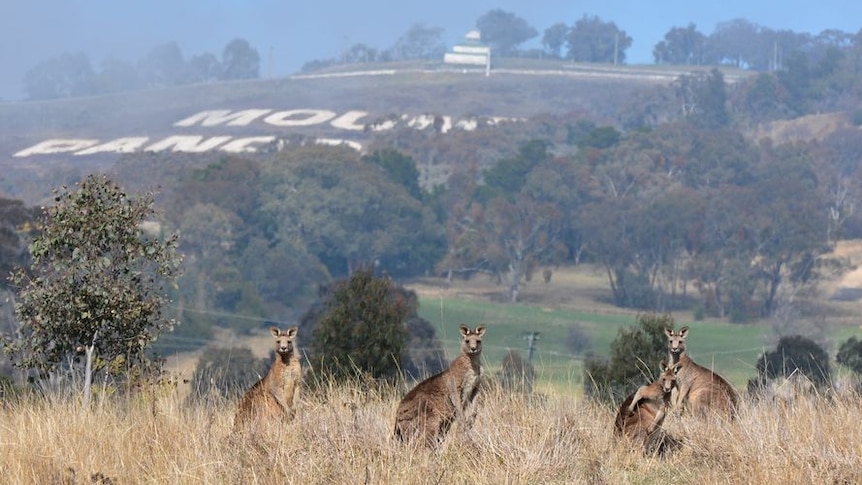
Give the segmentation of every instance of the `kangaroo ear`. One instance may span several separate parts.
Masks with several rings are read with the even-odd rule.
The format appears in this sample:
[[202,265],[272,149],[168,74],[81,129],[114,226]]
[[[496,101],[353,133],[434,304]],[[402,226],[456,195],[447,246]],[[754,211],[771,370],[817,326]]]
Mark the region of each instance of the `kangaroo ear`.
[[668,366],[667,361],[663,359],[660,363],[660,370],[661,372],[665,372],[667,370]]
[[474,332],[477,336],[481,337],[485,334],[486,328],[486,326],[484,325],[480,325],[478,326],[477,326]]
[[275,337],[278,337],[280,333],[280,330],[276,327],[271,327],[270,330],[271,334]]
[[288,337],[295,337],[298,331],[298,326],[294,325],[288,329],[286,333]]
[[665,333],[668,337],[672,337],[674,334],[674,332],[672,328],[665,328]]
[[459,328],[461,336],[465,337],[470,334],[470,330],[468,326],[464,324],[461,324]]
[[672,366],[672,370],[675,375],[678,374],[681,368],[681,364],[682,363],[678,362]]
[[688,327],[686,326],[685,326],[681,328],[679,332],[679,335],[684,338],[686,337],[688,331]]

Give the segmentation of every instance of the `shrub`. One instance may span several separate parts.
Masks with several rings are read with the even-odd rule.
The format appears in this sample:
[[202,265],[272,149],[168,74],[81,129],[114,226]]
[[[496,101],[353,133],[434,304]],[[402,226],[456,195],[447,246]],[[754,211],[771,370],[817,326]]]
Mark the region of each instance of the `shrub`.
[[770,381],[779,377],[790,378],[795,372],[800,372],[818,387],[829,385],[831,376],[829,357],[826,351],[811,339],[798,335],[780,338],[775,351],[765,352],[758,360],[756,366],[758,372],[757,381],[749,384],[762,387]]
[[588,356],[585,363],[584,391],[587,397],[617,404],[647,380],[651,380],[652,370],[658,367],[659,362],[667,356],[667,340],[665,329],[674,327],[675,322],[670,315],[640,314],[637,319],[637,327],[629,329],[621,328],[616,339],[611,343],[610,358],[603,358],[592,355]]
[[862,375],[862,340],[859,340],[854,337],[852,337],[840,345],[836,358],[838,363],[850,369],[858,375]]

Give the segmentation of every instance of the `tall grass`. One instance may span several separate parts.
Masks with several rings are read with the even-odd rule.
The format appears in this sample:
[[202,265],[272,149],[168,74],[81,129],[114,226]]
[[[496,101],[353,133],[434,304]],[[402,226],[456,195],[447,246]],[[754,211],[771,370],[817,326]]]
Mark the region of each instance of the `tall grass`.
[[684,444],[665,458],[645,456],[637,446],[613,435],[614,410],[565,394],[515,396],[496,389],[481,395],[478,418],[471,430],[455,427],[438,450],[430,451],[405,445],[392,438],[393,413],[405,389],[389,386],[378,387],[359,382],[340,386],[329,384],[304,395],[295,420],[288,423],[261,422],[258,434],[232,436],[231,431],[235,400],[185,406],[174,396],[155,401],[143,396],[108,402],[83,413],[79,403],[50,398],[33,397],[6,404],[0,413],[0,473],[4,483],[225,484],[333,483],[456,484],[783,483],[862,483],[862,428],[858,425],[859,401],[814,397],[787,408],[770,403],[744,402],[738,419],[732,423],[670,414],[664,428]]

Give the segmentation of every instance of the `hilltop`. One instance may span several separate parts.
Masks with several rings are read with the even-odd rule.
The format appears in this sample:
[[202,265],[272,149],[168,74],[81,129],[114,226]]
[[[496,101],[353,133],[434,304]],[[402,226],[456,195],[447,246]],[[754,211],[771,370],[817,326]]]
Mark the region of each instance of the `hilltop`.
[[[300,137],[331,144],[345,142],[358,149],[377,132],[400,126],[418,129],[467,130],[508,120],[521,120],[542,115],[562,116],[571,114],[612,124],[618,112],[648,90],[670,83],[686,71],[654,67],[632,67],[520,61],[501,64],[488,78],[481,70],[454,69],[419,63],[368,65],[359,70],[330,69],[286,78],[202,84],[89,97],[0,104],[0,196],[22,199],[31,204],[40,203],[53,186],[73,182],[88,172],[109,170],[124,153],[147,151],[158,152],[197,152],[216,151],[243,153],[264,149],[272,141]],[[729,83],[745,74],[728,71]]]

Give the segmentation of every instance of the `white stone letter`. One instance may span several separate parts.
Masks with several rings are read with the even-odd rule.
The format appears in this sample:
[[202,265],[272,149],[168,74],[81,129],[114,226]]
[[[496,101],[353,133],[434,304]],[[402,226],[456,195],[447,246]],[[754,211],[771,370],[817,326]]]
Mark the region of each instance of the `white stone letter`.
[[88,155],[104,152],[123,153],[131,153],[140,149],[142,145],[148,141],[149,137],[128,137],[124,138],[120,138],[95,146],[74,153],[75,156]]
[[204,141],[204,137],[200,136],[172,136],[148,146],[145,151],[159,152],[172,148],[172,152],[186,152],[199,153],[208,151],[214,149],[232,138],[229,136],[218,136],[209,138]]
[[368,113],[364,111],[348,111],[348,112],[331,121],[331,125],[336,128],[354,131],[364,131],[366,125],[357,123],[358,120],[368,115]]
[[99,143],[99,140],[91,139],[50,139],[37,144],[29,148],[19,151],[12,156],[17,157],[26,157],[37,154],[52,154],[68,152],[73,152],[90,147]]
[[309,126],[323,123],[329,121],[337,115],[334,112],[326,110],[296,109],[297,110],[279,111],[268,116],[263,120],[269,124],[282,127]]
[[222,146],[219,150],[231,153],[253,153],[257,151],[257,148],[252,145],[272,143],[276,138],[273,136],[260,136],[258,137],[252,137],[238,138],[231,141]]
[[271,109],[250,109],[241,111],[233,112],[229,110],[215,110],[203,111],[175,123],[174,126],[181,127],[189,127],[198,124],[209,127],[224,124],[231,126],[246,126],[256,119],[272,111]]

